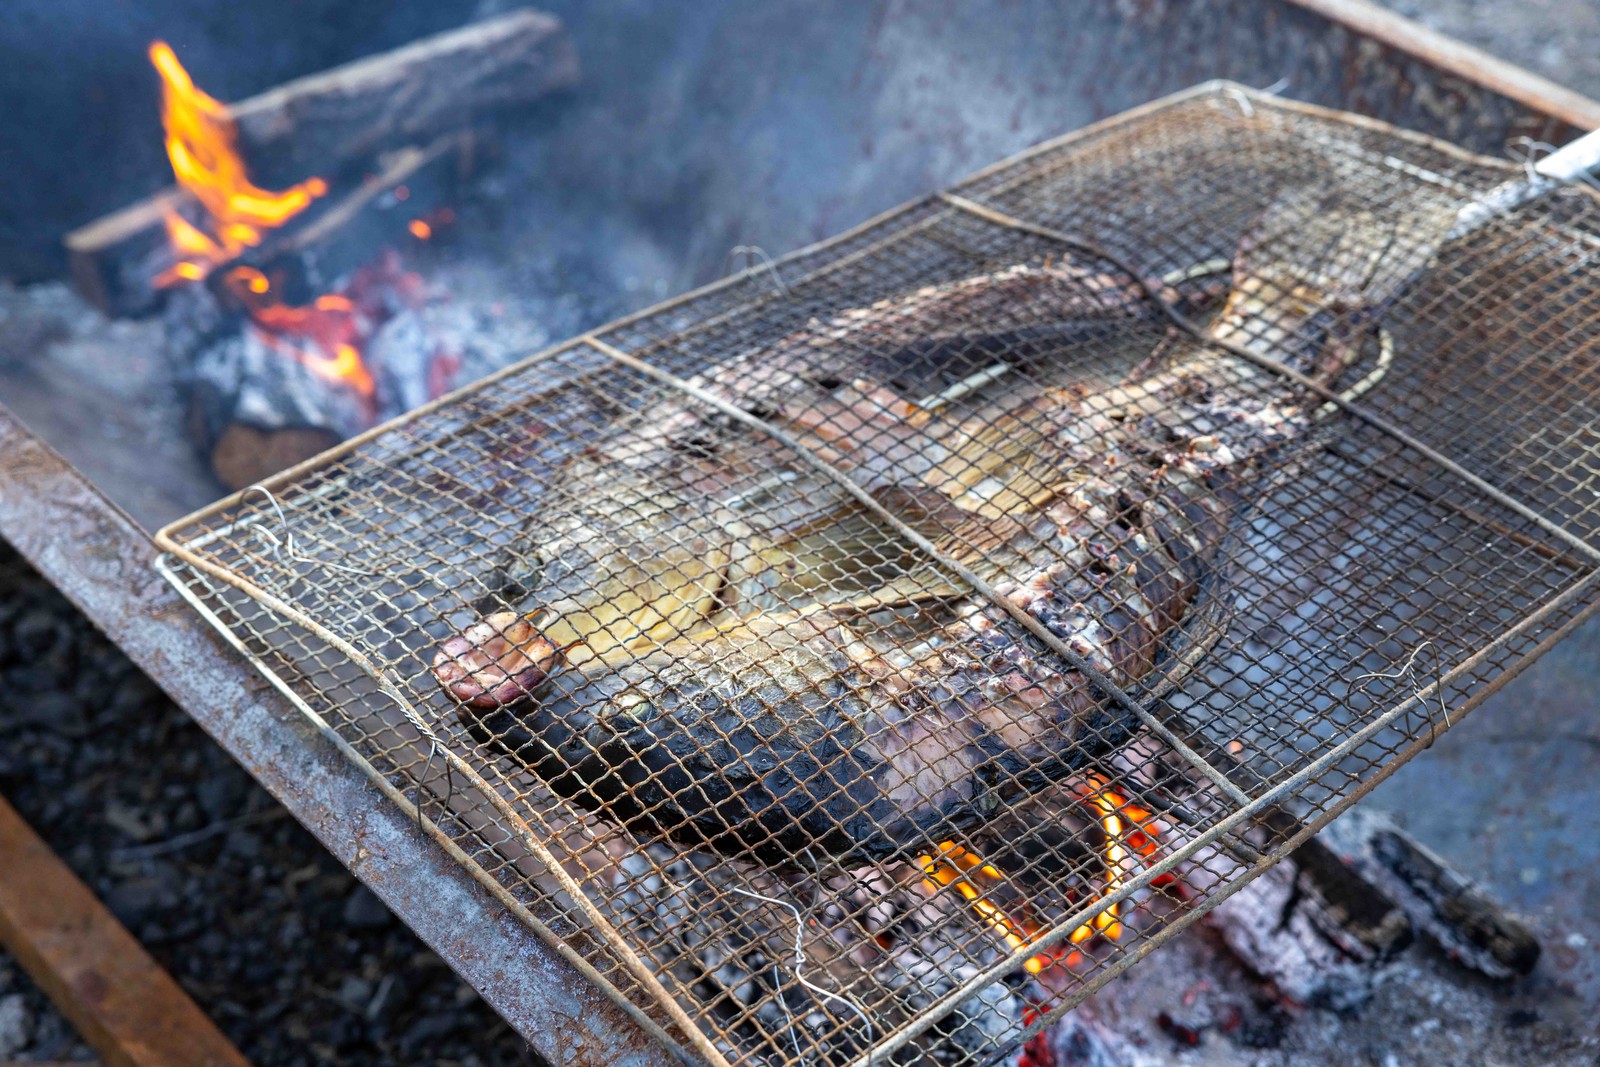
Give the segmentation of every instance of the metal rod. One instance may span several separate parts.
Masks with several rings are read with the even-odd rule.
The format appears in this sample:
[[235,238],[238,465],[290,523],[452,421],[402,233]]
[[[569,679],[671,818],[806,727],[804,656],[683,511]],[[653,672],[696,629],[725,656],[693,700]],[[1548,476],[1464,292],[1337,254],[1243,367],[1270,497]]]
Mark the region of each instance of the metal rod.
[[1452,239],[1467,235],[1497,217],[1544,196],[1563,186],[1589,178],[1591,172],[1600,166],[1600,130],[1592,130],[1536,163],[1529,177],[1500,185],[1462,207],[1446,238]]

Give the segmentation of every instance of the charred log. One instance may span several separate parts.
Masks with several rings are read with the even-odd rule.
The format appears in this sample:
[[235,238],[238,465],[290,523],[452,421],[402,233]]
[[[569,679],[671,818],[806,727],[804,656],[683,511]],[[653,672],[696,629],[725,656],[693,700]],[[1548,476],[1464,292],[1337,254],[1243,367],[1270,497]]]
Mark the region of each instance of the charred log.
[[1375,833],[1371,845],[1374,856],[1396,875],[1427,911],[1422,920],[1423,930],[1459,959],[1497,978],[1529,974],[1539,959],[1540,945],[1529,928],[1508,914],[1468,879],[1446,866],[1440,858],[1398,830]]
[[91,304],[109,316],[130,317],[148,314],[159,308],[163,294],[153,283],[157,276],[176,262],[163,221],[173,211],[191,222],[198,222],[203,213],[194,197],[173,187],[69,233],[64,240],[73,277],[79,292]]
[[226,333],[196,352],[182,386],[186,397],[189,436],[223,485],[240,489],[319,453],[370,424],[368,401],[346,386],[327,381],[302,360],[282,348],[257,329],[243,324],[241,328]]
[[[1349,942],[1348,949],[1353,958],[1386,960],[1409,946],[1414,937],[1413,925],[1405,910],[1386,891],[1344,860],[1319,837],[1310,837],[1291,853],[1303,890],[1312,895],[1324,919],[1320,924]],[[1182,715],[1168,707],[1161,710],[1166,723],[1196,752],[1235,785],[1249,793],[1260,787],[1254,776],[1237,758],[1187,722]],[[1268,848],[1292,839],[1305,829],[1300,820],[1279,805],[1265,807],[1254,819],[1256,832],[1262,836]],[[1238,857],[1248,862],[1256,857],[1247,855]]]
[[[1467,878],[1380,815],[1360,810],[1345,815],[1312,841],[1319,849],[1301,848],[1213,911],[1207,922],[1220,929],[1227,944],[1250,969],[1274,982],[1283,995],[1296,1002],[1338,1008],[1354,1007],[1366,999],[1374,976],[1398,947],[1383,953],[1373,951],[1369,929],[1351,916],[1400,908],[1409,943],[1413,926],[1461,966],[1502,980],[1531,972],[1541,948],[1533,932]],[[1328,886],[1341,887],[1335,898],[1328,897]],[[1330,877],[1330,867],[1343,873]]]
[[1423,935],[1461,965],[1496,979],[1509,979],[1531,973],[1542,951],[1534,932],[1468,878],[1380,814],[1356,810],[1333,825],[1325,834],[1363,876],[1382,885],[1405,909]]
[[[1373,981],[1384,960],[1368,947],[1358,931],[1350,927],[1344,910],[1327,907],[1313,877],[1292,858],[1276,864],[1209,914],[1207,922],[1219,930],[1230,949],[1254,973],[1272,982],[1282,996],[1298,1004],[1345,1010],[1361,1006],[1371,995]],[[1386,899],[1373,887],[1380,900]]]

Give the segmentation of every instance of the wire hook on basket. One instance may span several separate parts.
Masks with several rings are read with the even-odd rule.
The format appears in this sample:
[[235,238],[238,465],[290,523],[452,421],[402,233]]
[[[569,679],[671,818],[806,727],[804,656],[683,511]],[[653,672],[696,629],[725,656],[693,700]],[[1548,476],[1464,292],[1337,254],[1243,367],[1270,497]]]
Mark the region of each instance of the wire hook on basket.
[[[1235,102],[1246,118],[1253,118],[1255,114],[1255,109],[1246,92],[1238,87],[1229,85],[1221,91]],[[1274,96],[1278,95],[1287,89],[1291,83],[1289,78],[1285,76],[1280,78],[1268,86],[1254,91],[1266,96]]]
[[1443,656],[1435,642],[1429,638],[1417,645],[1399,668],[1391,672],[1369,672],[1358,676],[1353,680],[1357,682],[1369,679],[1395,679],[1409,678],[1414,687],[1413,696],[1417,698],[1428,719],[1430,728],[1428,748],[1435,742],[1438,731],[1437,723],[1432,713],[1432,707],[1424,697],[1424,686],[1414,671],[1417,659],[1425,649],[1431,650],[1433,655],[1436,693],[1440,713],[1447,731],[1451,726],[1448,707],[1444,697],[1443,676]]
[[276,515],[282,530],[282,538],[266,527],[256,523],[252,528],[256,535],[267,544],[271,555],[276,559],[286,558],[290,561],[319,567],[357,577],[373,577],[373,572],[359,569],[305,555],[297,551],[293,532],[288,521],[286,513],[275,495],[262,484],[256,483],[239,492],[240,503],[254,491],[264,496]]
[[[806,961],[804,946],[806,920],[796,904],[736,886],[729,886],[732,892],[786,909],[795,916],[796,924],[793,971],[796,981],[812,992],[828,1000],[843,1004],[861,1019],[866,1029],[867,1048],[866,1067],[871,1067],[875,1031],[870,1017],[856,1002],[842,994],[834,992],[814,983],[804,976],[802,969]],[[778,995],[781,1001],[781,989]]]
[[1554,146],[1546,142],[1523,135],[1512,138],[1506,144],[1506,152],[1509,157],[1523,167],[1527,181],[1532,182],[1539,178],[1535,167],[1540,158],[1552,154],[1555,150]]
[[785,297],[789,295],[789,289],[780,275],[775,261],[762,247],[754,245],[737,245],[730,249],[727,260],[731,272],[736,266],[736,262],[742,262],[740,269],[751,269],[753,263],[759,263],[770,275],[779,294]]

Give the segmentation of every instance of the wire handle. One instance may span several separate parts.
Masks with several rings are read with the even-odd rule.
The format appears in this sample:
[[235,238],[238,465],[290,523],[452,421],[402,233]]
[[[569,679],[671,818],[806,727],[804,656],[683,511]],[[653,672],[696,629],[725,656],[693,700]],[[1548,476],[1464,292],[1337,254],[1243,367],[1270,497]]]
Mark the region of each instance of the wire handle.
[[1533,169],[1542,177],[1564,183],[1583,180],[1600,167],[1600,130],[1595,130],[1581,136],[1537,162]]
[[1448,235],[1450,239],[1459,238],[1475,230],[1493,218],[1574,182],[1592,180],[1591,172],[1600,169],[1600,129],[1583,135],[1535,163],[1529,177],[1499,185],[1461,208]]

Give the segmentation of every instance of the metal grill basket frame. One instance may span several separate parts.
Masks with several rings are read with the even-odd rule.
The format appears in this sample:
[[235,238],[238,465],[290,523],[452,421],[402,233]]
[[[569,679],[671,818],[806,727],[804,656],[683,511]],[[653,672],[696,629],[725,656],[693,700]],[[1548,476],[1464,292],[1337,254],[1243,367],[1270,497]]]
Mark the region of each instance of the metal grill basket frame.
[[[917,1040],[950,1049],[946,1062],[994,1062],[1250,881],[1397,769],[1596,610],[1600,477],[1599,291],[1579,270],[1600,248],[1600,212],[1590,191],[1567,189],[1458,239],[1432,243],[1425,223],[1517,175],[1517,169],[1418,134],[1219,82],[1200,86],[1031,149],[846,233],[555,346],[162,529],[157,570],[254,666],[492,893],[666,1045],[711,1063],[907,1063]],[[563,474],[625,425],[644,429],[666,399],[730,434],[728,500],[768,491],[775,468],[865,510],[867,526],[901,546],[878,562],[899,581],[934,572],[993,616],[1010,641],[1079,674],[1117,714],[1083,726],[1101,742],[1092,759],[1056,768],[1060,783],[1006,795],[994,822],[1018,830],[1014,861],[993,869],[982,828],[933,833],[905,858],[790,876],[660,838],[643,841],[560,798],[458,723],[427,670],[426,654],[491,596],[495,562],[517,555],[528,508],[587,515]],[[977,401],[996,365],[1043,389],[1212,367],[1263,412],[1278,402],[1304,430],[1248,462],[1260,503],[1233,516],[1216,589],[1193,599],[1183,638],[1141,674],[1103,663],[1034,620],[998,576],[882,505],[846,463],[795,436],[818,423],[751,412],[710,386],[717,371],[865,308],[1021,265],[1047,271],[1067,257],[1099,267],[1071,296],[1095,326],[1070,344],[1006,332],[1002,360],[984,348],[937,404],[999,424]],[[1356,202],[1363,218],[1401,221],[1386,258],[1430,263],[1420,280],[1394,292],[1376,324],[1345,307],[1320,316],[1319,338],[1353,329],[1339,374],[1322,381],[1301,348],[1313,325],[1283,309],[1307,298],[1285,282],[1258,301],[1266,325],[1228,338],[1178,308],[1203,296],[1267,208],[1308,190]],[[853,542],[827,532],[829,556],[771,594],[781,608],[871,590],[839,557]],[[691,538],[673,557],[669,578],[719,551]],[[1121,300],[1149,317],[1097,309]]]

